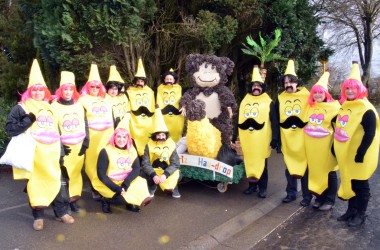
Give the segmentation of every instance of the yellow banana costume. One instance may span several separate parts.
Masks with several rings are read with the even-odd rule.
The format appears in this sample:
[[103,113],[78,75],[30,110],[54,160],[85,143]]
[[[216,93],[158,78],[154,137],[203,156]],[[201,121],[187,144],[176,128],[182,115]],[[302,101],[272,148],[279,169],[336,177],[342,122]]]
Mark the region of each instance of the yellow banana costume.
[[[351,180],[366,180],[370,178],[376,169],[378,162],[380,130],[379,117],[373,105],[365,98],[351,101],[345,101],[338,112],[337,125],[335,129],[334,140],[334,147],[340,171],[341,181],[337,196],[344,200],[350,199],[356,195],[351,186]],[[364,113],[369,110],[373,110],[376,116],[376,132],[372,142],[365,154],[363,163],[356,163],[355,158],[358,148],[362,141],[364,134],[364,130],[362,124],[361,124]]]
[[244,158],[244,162],[247,178],[253,178],[259,180],[263,172],[265,165],[265,159],[270,156],[270,144],[272,137],[271,123],[269,114],[270,112],[270,106],[272,99],[265,93],[258,96],[254,96],[250,94],[247,94],[242,101],[239,110],[239,117],[238,121],[239,125],[249,122],[250,124],[249,129],[244,129],[238,128],[239,136]]
[[311,107],[309,107],[307,117],[309,117],[309,123],[304,127],[305,137],[305,143],[306,153],[309,171],[309,190],[316,194],[320,195],[328,188],[328,173],[337,170],[337,162],[335,156],[332,155],[331,150],[333,142],[333,130],[332,121],[336,116],[340,107],[339,101],[334,101],[332,102],[326,102],[316,103]]
[[278,98],[279,104],[279,119],[282,148],[285,163],[289,171],[290,175],[300,177],[304,176],[307,166],[306,155],[304,143],[304,133],[302,128],[306,125],[308,119],[307,115],[309,91],[303,87],[299,87],[297,93],[288,93],[285,91],[280,94]]
[[163,116],[166,124],[170,133],[171,138],[177,143],[182,136],[184,125],[184,118],[179,112],[179,102],[182,96],[182,87],[178,84],[168,85],[160,84],[157,90],[157,98],[156,102],[162,110]]
[[[127,177],[132,171],[132,165],[138,156],[136,150],[133,146],[128,150],[122,150],[115,147],[111,145],[107,145],[105,148],[109,161],[107,172],[107,176],[116,184],[120,186]],[[130,184],[123,197],[128,204],[140,206],[146,203],[147,200],[150,200],[148,188],[146,180],[139,176],[137,176]],[[112,198],[116,193],[110,189],[105,185],[97,178],[94,182],[94,186],[99,193],[104,197],[108,198]]]

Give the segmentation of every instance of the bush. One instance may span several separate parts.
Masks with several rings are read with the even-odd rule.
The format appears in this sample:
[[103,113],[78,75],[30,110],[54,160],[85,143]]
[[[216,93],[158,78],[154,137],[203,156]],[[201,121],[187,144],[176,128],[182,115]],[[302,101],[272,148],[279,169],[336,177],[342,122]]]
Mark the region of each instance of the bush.
[[5,131],[5,125],[7,116],[10,112],[12,108],[16,103],[7,101],[3,98],[0,98],[0,143],[0,155],[4,155],[3,154],[10,139],[7,135]]

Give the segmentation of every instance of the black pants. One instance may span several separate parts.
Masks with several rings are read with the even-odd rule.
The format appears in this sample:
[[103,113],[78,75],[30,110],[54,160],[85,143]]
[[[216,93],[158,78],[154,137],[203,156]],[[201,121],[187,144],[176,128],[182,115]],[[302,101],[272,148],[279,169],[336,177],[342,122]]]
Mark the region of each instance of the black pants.
[[[287,195],[293,198],[296,198],[297,194],[297,178],[291,176],[287,168],[285,171],[285,175],[287,180],[287,184],[286,189]],[[304,175],[301,179],[301,187],[303,199],[304,199],[310,202],[312,198],[312,196],[308,188],[308,170],[307,168]]]
[[357,195],[349,199],[348,209],[351,210],[355,210],[359,213],[365,214],[364,213],[366,212],[368,204],[370,197],[370,192],[369,181],[367,180],[353,180],[351,181],[352,187],[352,189],[355,193]]
[[335,201],[338,188],[338,180],[336,171],[331,171],[328,175],[328,186],[326,190],[319,196],[317,196],[316,201],[318,201],[322,203],[328,202],[334,204],[335,204]]

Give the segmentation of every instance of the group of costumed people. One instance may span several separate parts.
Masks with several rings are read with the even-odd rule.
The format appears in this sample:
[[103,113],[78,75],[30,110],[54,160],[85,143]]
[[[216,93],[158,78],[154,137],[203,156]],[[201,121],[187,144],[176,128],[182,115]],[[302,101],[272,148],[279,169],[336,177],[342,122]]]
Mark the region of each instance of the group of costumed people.
[[[325,72],[310,91],[301,86],[295,71],[294,61],[290,59],[282,79],[284,89],[275,103],[266,92],[265,76],[255,65],[247,93],[240,104],[239,108],[231,91],[225,86],[233,70],[234,64],[229,58],[194,54],[187,56],[186,66],[193,88],[183,94],[176,74],[171,70],[163,75],[163,84],[158,85],[156,97],[154,92],[147,84],[147,78],[140,58],[133,84],[127,88],[115,66],[111,66],[109,78],[105,86],[101,81],[96,63],[91,64],[89,78],[79,94],[76,89],[74,73],[62,71],[60,86],[54,96],[49,93],[36,59],[33,63],[27,90],[23,93],[20,103],[13,108],[7,119],[6,130],[9,137],[24,133],[30,133],[37,143],[32,173],[13,167],[14,179],[27,179],[27,192],[34,219],[33,229],[43,230],[43,210],[51,204],[57,220],[70,224],[74,222],[71,212],[80,212],[77,202],[81,195],[83,185],[81,171],[83,165],[90,181],[93,199],[100,200],[103,213],[111,213],[110,203],[124,203],[130,211],[137,212],[151,201],[158,187],[175,198],[181,198],[177,185],[182,178],[177,150],[183,139],[185,118],[187,123],[186,140],[187,153],[216,159],[232,166],[239,162],[234,151],[239,136],[248,186],[244,193],[248,195],[256,192],[260,198],[266,198],[268,183],[268,160],[272,149],[282,150],[286,167],[285,174],[287,181],[285,203],[295,201],[297,194],[297,180],[301,178],[302,194],[301,206],[310,206],[314,194],[313,207],[320,210],[329,210],[334,206],[336,196],[349,201],[347,212],[339,217],[337,221],[345,221],[351,226],[358,226],[365,221],[370,192],[368,180],[377,167],[379,144],[379,118],[373,106],[367,99],[367,91],[361,82],[359,66],[354,62],[349,78],[343,83],[340,103],[334,100],[328,90],[329,73]],[[237,115],[235,130],[231,119],[236,111]],[[338,190],[337,169],[339,169],[341,183]]]
[[[53,96],[48,89],[39,66],[38,61],[34,60],[31,68],[27,90],[22,95],[19,104],[12,108],[5,125],[6,132],[11,137],[17,136],[23,133],[28,133],[36,143],[34,155],[33,170],[29,170],[13,167],[14,179],[27,179],[26,191],[34,219],[33,228],[38,231],[44,228],[44,210],[51,205],[57,220],[69,225],[75,222],[71,212],[81,212],[77,202],[80,199],[83,187],[82,166],[90,181],[93,198],[101,201],[101,208],[104,213],[111,213],[110,203],[114,201],[126,204],[127,209],[134,212],[140,211],[140,207],[149,204],[158,186],[175,198],[181,198],[177,184],[181,177],[179,170],[179,158],[175,149],[176,144],[171,138],[160,109],[155,107],[153,91],[146,85],[146,75],[140,58],[133,86],[127,89],[130,99],[125,94],[126,86],[115,66],[111,65],[109,78],[105,86],[102,84],[96,63],[92,64],[87,82],[79,93],[76,88],[74,73],[67,71],[61,71],[60,86]],[[175,85],[175,80],[171,78],[168,85]],[[140,177],[140,168],[145,173],[144,178]],[[174,72],[166,73],[176,77]],[[176,104],[171,102],[172,107]]]

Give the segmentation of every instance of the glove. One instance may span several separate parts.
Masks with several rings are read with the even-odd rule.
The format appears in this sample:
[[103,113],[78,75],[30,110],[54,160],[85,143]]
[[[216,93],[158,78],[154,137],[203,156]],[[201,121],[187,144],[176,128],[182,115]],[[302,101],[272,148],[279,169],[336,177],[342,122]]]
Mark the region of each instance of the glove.
[[273,139],[270,143],[270,147],[273,149],[277,149],[278,147],[278,141],[275,139]]
[[363,163],[364,159],[364,155],[358,152],[357,153],[355,157],[355,162],[358,163]]
[[62,155],[59,160],[59,164],[62,168],[64,165],[64,160]]
[[27,113],[28,118],[32,121],[30,122],[33,123],[36,121],[36,117],[31,111],[28,115]]
[[65,156],[69,155],[71,152],[71,148],[70,150],[69,146],[63,145],[63,149],[64,149]]
[[87,146],[86,146],[82,144],[82,146],[78,154],[78,156],[80,156],[84,155],[86,150],[87,150]]

